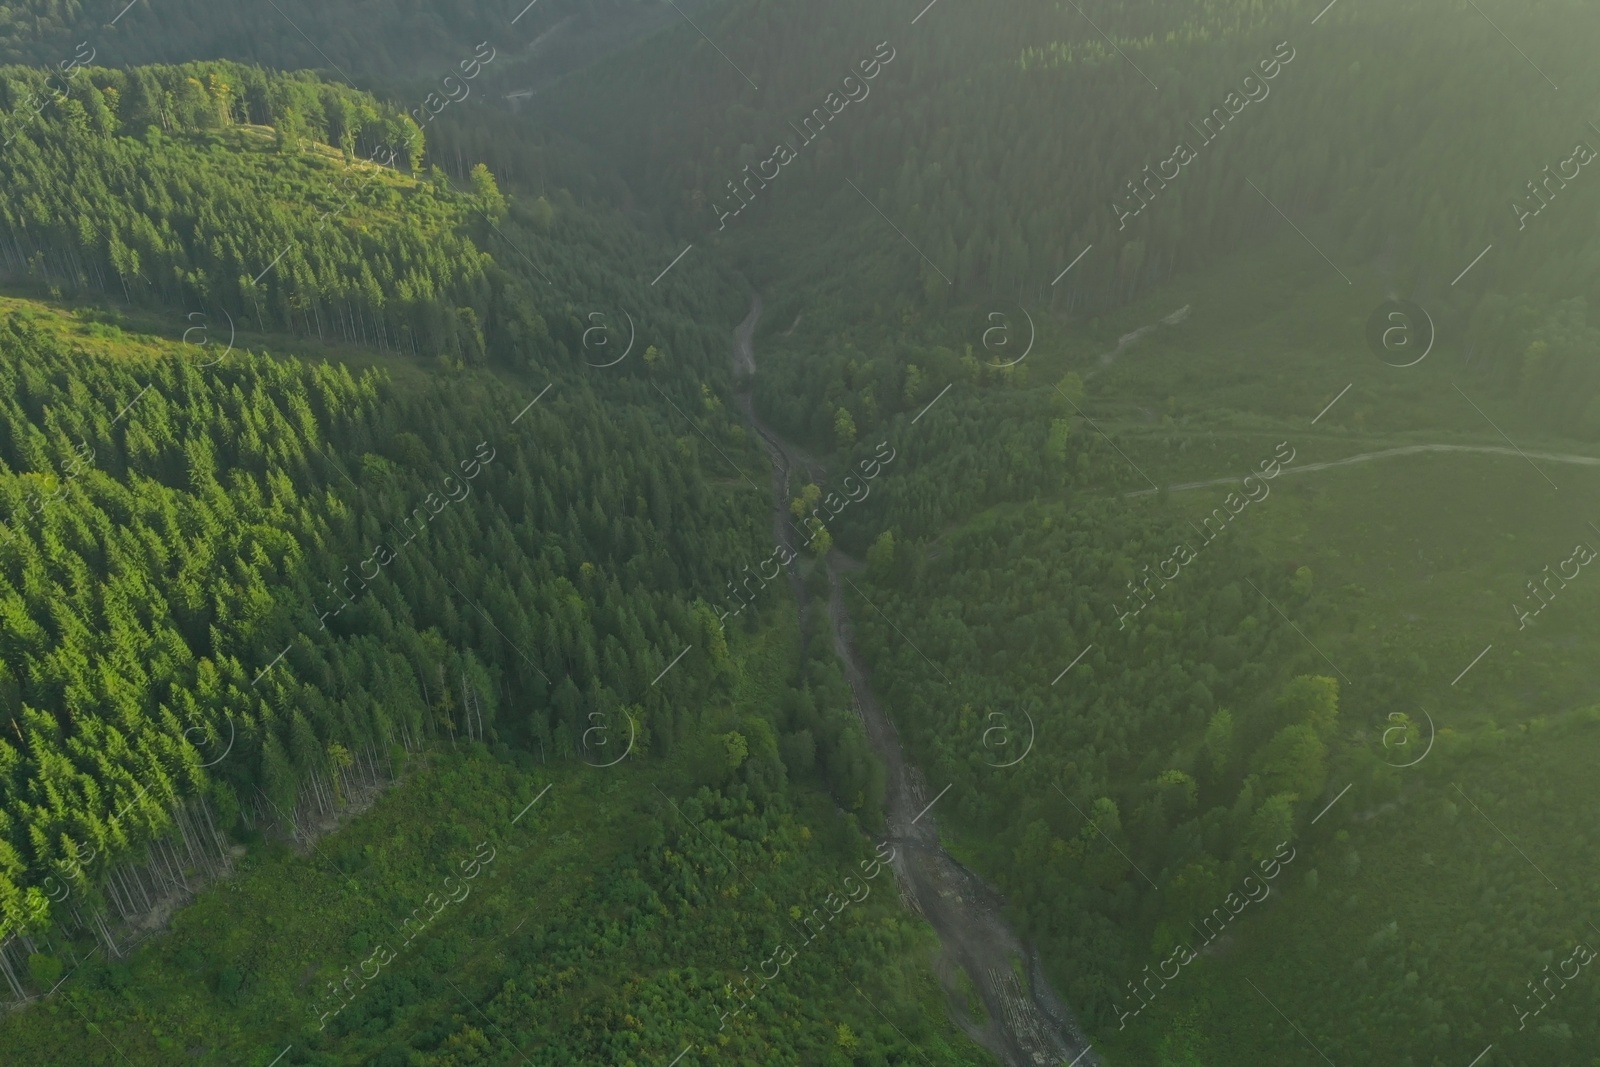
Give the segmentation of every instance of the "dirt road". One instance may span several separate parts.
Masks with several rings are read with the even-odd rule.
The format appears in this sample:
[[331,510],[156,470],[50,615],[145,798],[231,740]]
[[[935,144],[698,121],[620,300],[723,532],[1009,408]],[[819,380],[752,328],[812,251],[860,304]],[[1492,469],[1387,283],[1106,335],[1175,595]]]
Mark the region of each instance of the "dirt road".
[[[1530,461],[1538,460],[1586,466],[1600,466],[1600,458],[1578,454],[1537,452],[1528,452],[1508,447],[1438,444],[1420,444],[1363,453],[1336,460],[1283,468],[1283,475],[1306,473],[1368,462],[1384,458],[1433,452],[1490,454],[1524,458]],[[1175,484],[1167,488],[1171,492],[1238,483],[1242,479],[1234,477]],[[1129,497],[1152,495],[1156,490],[1144,489],[1123,494]]]
[[[827,606],[834,642],[871,744],[887,770],[886,811],[888,835],[897,852],[893,864],[903,902],[930,922],[944,948],[938,976],[950,999],[952,1016],[973,1039],[996,1055],[1008,1067],[1096,1067],[1099,1063],[1063,1001],[1050,989],[1036,953],[1025,948],[1001,918],[1003,901],[975,874],[952,859],[940,846],[934,805],[942,797],[906,759],[896,731],[871,692],[869,673],[855,643],[843,590],[858,565],[836,550],[829,559],[830,598]],[[734,369],[743,382],[738,403],[774,460],[774,529],[780,540],[794,550],[798,539],[788,514],[789,472],[799,465],[812,481],[820,478],[820,466],[776,435],[755,414],[749,382],[756,372],[752,341],[762,304],[758,296],[734,336]],[[983,1004],[987,1019],[970,1019],[964,1009],[956,969],[965,971]],[[803,612],[809,607],[801,582],[793,580]]]

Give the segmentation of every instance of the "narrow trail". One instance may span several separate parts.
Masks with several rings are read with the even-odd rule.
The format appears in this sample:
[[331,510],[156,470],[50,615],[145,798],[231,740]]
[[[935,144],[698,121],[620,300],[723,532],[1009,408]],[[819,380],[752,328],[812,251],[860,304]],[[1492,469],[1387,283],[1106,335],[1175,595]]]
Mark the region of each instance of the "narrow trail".
[[1125,350],[1162,325],[1177,325],[1186,320],[1191,309],[1190,304],[1185,306],[1155,322],[1123,335],[1119,339],[1114,349],[1099,356],[1099,367],[1084,374],[1083,379],[1087,380],[1103,369],[1110,366]]
[[[1600,466],[1600,458],[1578,454],[1562,453],[1532,452],[1498,446],[1481,446],[1438,444],[1419,444],[1363,453],[1336,460],[1283,468],[1281,475],[1300,474],[1358,464],[1391,457],[1433,452],[1446,453],[1473,453],[1510,456],[1533,460],[1589,466]],[[1173,492],[1238,483],[1241,478],[1233,477],[1183,483],[1167,487],[1169,492]],[[1126,498],[1151,495],[1157,490],[1146,489],[1125,493]]]
[[[898,734],[872,693],[869,674],[856,643],[842,589],[859,565],[836,550],[830,555],[828,615],[834,643],[871,745],[887,769],[886,816],[889,840],[897,850],[893,865],[903,903],[930,923],[945,948],[937,969],[956,1021],[971,1038],[995,1054],[1006,1067],[1053,1067],[1070,1062],[1077,1067],[1098,1067],[1099,1063],[1064,1002],[1050,988],[1037,953],[1025,947],[1002,919],[1003,899],[941,848],[933,806],[941,797],[906,758]],[[801,466],[810,480],[819,480],[821,466],[773,432],[755,415],[751,382],[756,371],[752,340],[763,307],[758,295],[734,335],[734,362],[741,410],[773,458],[774,533],[792,552],[799,549],[788,511],[790,470]],[[974,1020],[956,1006],[962,1001],[956,969],[964,971],[984,1004],[987,1021]],[[791,567],[791,580],[803,614],[810,608],[807,592]],[[1027,981],[1019,981],[1013,961],[1023,963]]]

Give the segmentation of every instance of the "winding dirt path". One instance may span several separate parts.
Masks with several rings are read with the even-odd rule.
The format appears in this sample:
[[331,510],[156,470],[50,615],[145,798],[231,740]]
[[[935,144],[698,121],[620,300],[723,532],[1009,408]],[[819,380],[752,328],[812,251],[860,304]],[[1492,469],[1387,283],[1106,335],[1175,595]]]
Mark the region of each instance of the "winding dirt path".
[[1125,350],[1162,325],[1177,325],[1186,320],[1191,310],[1191,305],[1186,305],[1176,311],[1152,323],[1121,336],[1113,350],[1100,355],[1098,368],[1087,372],[1083,377],[1086,380],[1112,364]]
[[[1600,458],[1578,454],[1562,453],[1531,452],[1498,446],[1481,446],[1438,444],[1421,444],[1368,452],[1332,461],[1282,468],[1281,475],[1306,473],[1362,463],[1384,458],[1433,452],[1491,454],[1587,466],[1600,466]],[[1233,477],[1183,483],[1167,487],[1169,492],[1173,492],[1238,483],[1241,478]],[[1144,489],[1123,494],[1128,497],[1152,495],[1156,490]]]
[[[1001,917],[1004,901],[974,873],[955,861],[940,845],[934,806],[942,795],[928,787],[919,770],[907,761],[898,734],[871,691],[869,673],[857,647],[843,593],[850,572],[861,566],[835,549],[829,560],[830,595],[827,607],[834,643],[872,747],[887,768],[886,813],[888,836],[897,851],[893,864],[903,903],[929,921],[945,949],[937,969],[957,1023],[977,1042],[994,1053],[1006,1067],[1098,1067],[1098,1062],[1064,1002],[1050,988],[1037,953],[1023,946]],[[788,511],[790,471],[800,465],[813,481],[820,477],[821,466],[778,436],[755,415],[750,383],[756,371],[752,340],[763,307],[758,295],[734,335],[734,366],[741,385],[737,398],[742,412],[773,458],[774,528],[776,536],[794,552],[798,542]],[[972,1020],[964,1009],[958,970],[964,972],[983,1003],[987,1020]],[[803,613],[809,609],[807,593],[792,566],[790,575]],[[1027,979],[1020,982],[1015,964],[1021,964]]]

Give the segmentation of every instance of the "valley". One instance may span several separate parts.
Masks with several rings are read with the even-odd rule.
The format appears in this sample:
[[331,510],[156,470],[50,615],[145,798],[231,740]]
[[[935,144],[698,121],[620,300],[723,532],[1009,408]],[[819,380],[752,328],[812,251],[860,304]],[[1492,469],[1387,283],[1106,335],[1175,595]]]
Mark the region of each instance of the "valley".
[[[978,876],[955,861],[942,847],[925,778],[907,762],[897,733],[872,694],[869,673],[855,644],[843,587],[860,565],[836,551],[827,560],[828,593],[825,608],[834,650],[844,665],[855,711],[863,720],[873,750],[886,767],[886,840],[897,850],[893,866],[905,905],[930,923],[944,947],[941,984],[953,1004],[960,984],[952,973],[958,967],[981,996],[986,1021],[963,1018],[963,1028],[1010,1067],[1032,1067],[1065,1059],[1097,1064],[1069,1011],[1050,987],[1036,956],[1019,942],[1002,919],[1004,903]],[[788,519],[789,473],[799,468],[811,476],[813,469],[755,416],[746,392],[740,395],[747,416],[774,458],[774,533],[794,550],[793,533]],[[757,373],[752,340],[763,307],[758,296],[734,337],[735,369],[752,378]],[[803,583],[795,582],[802,613],[810,608]]]

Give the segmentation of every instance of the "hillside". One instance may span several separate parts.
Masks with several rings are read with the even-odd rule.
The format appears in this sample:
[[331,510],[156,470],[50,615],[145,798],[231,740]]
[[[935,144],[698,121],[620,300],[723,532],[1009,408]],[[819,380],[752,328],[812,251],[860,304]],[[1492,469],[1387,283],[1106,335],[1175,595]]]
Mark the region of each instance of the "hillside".
[[[217,1061],[408,1062],[452,1063],[487,1039],[537,1049],[552,1062],[677,1053],[677,1039],[774,1063],[895,1049],[905,1031],[963,1048],[932,1006],[923,935],[882,897],[808,951],[743,1026],[727,985],[793,935],[795,921],[872,854],[865,837],[821,800],[831,788],[870,825],[877,802],[835,664],[805,659],[798,633],[759,610],[725,631],[710,606],[736,562],[765,554],[745,485],[726,468],[756,462],[716,396],[728,379],[718,311],[728,280],[691,262],[670,294],[632,276],[627,224],[563,195],[507,205],[481,167],[466,192],[421,167],[422,142],[388,168],[361,161],[362,136],[402,126],[375,100],[315,81],[217,64],[92,74],[96,125],[66,107],[38,118],[4,162],[26,198],[8,203],[15,284],[40,296],[6,301],[6,710],[16,742],[4,741],[4,967],[12,992],[44,1001],[7,1019],[5,1045],[32,1063],[158,1059],[176,1049]],[[346,1013],[332,987],[444,873],[441,855],[478,840],[524,850],[487,812],[560,783],[590,795],[564,861],[545,856],[439,927]],[[563,902],[488,957],[464,947],[514,907],[526,878],[557,879]],[[160,85],[203,86],[197,109],[138,137],[136,99]],[[557,290],[599,292],[636,317],[638,346],[604,331]],[[808,743],[781,759],[761,706],[805,705]],[[553,1031],[517,988],[542,990],[591,1023]],[[404,843],[426,810],[454,812],[447,838]],[[611,958],[612,980],[572,987],[573,963]],[[488,1033],[452,1014],[463,984],[492,1021]],[[23,203],[84,220],[76,229],[29,226]],[[254,260],[275,264],[257,283],[212,287]],[[620,263],[581,253],[611,242]],[[262,112],[232,112],[235,89]],[[354,192],[316,211],[340,183]]]

